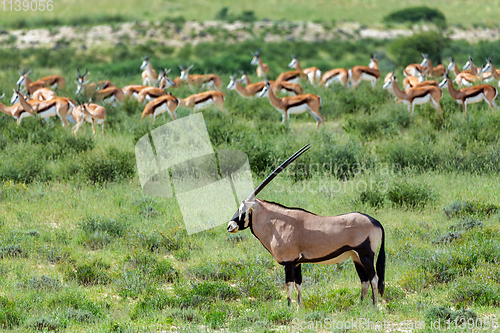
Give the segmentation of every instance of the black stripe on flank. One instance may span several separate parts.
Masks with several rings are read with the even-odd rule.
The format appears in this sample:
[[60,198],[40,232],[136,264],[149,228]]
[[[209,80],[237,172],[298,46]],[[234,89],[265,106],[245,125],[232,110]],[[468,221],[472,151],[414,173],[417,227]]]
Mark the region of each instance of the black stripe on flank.
[[377,78],[380,77],[380,71],[375,69],[367,68],[362,68],[359,70],[363,73],[373,76]]
[[195,101],[195,104],[199,104],[207,101],[211,99],[212,99],[212,95],[207,95],[207,96],[201,99]]
[[51,103],[43,108],[36,111],[37,113],[41,113],[46,111],[55,106],[55,102],[54,102],[52,103]]
[[472,93],[467,95],[466,98],[466,99],[475,97],[480,94],[483,93],[484,93],[484,89],[480,89],[482,90],[478,90]]
[[306,104],[307,104],[307,100],[302,101],[298,102],[297,102],[293,104],[288,105],[288,106],[287,110],[291,108]]

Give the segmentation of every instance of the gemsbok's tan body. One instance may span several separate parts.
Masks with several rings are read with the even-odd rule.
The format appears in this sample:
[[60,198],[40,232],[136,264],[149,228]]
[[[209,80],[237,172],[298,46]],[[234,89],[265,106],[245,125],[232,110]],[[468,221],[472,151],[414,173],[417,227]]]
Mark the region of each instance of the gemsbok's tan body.
[[440,87],[443,88],[447,87],[451,97],[463,106],[464,115],[467,116],[467,105],[469,104],[478,103],[484,100],[489,106],[493,111],[497,106],[494,101],[497,95],[497,89],[490,85],[486,84],[476,86],[468,87],[456,90],[451,80],[446,73],[444,80],[440,83]]
[[303,73],[306,75],[310,83],[313,85],[317,83],[321,80],[321,74],[322,76],[321,70],[317,67],[311,67],[303,69],[302,69],[299,61],[297,56],[292,56],[292,60],[287,67],[291,68],[295,68],[294,69]]
[[352,83],[352,88],[356,88],[359,83],[363,80],[371,82],[373,88],[376,84],[376,83],[380,77],[380,71],[378,65],[378,61],[375,56],[371,55],[370,62],[369,66],[355,66],[349,70],[349,76]]
[[202,110],[209,107],[213,105],[220,109],[224,113],[224,109],[223,105],[225,100],[224,96],[221,92],[215,91],[207,91],[200,93],[192,95],[180,100],[179,106],[184,107],[191,109],[191,114],[199,110]]
[[424,104],[430,102],[433,107],[440,113],[440,116],[442,116],[442,110],[440,105],[440,101],[442,96],[442,91],[437,87],[431,85],[425,86],[421,86],[404,91],[400,89],[397,83],[397,79],[393,74],[390,80],[384,84],[384,89],[388,89],[389,86],[392,86],[393,91],[397,98],[407,105],[409,110],[410,114],[413,114],[414,106]]
[[80,127],[86,122],[92,123],[93,133],[96,136],[96,131],[95,124],[102,124],[102,131],[103,137],[105,134],[104,126],[106,117],[106,110],[104,107],[94,103],[84,103],[77,106],[73,109],[72,116],[75,120],[76,124],[73,128],[73,133],[75,137]]
[[270,69],[268,65],[262,61],[261,57],[262,51],[263,50],[259,50],[254,53],[252,53],[253,57],[252,62],[251,60],[251,65],[255,65],[257,66],[256,73],[259,78],[266,78],[269,74],[270,73]]
[[288,124],[290,114],[299,114],[307,111],[316,121],[317,125],[319,129],[320,124],[324,124],[324,119],[320,113],[319,110],[321,106],[321,99],[319,96],[312,94],[306,94],[289,97],[278,98],[275,94],[268,80],[265,87],[260,94],[260,97],[263,97],[267,94],[271,105],[282,114],[282,121],[284,125]]
[[322,77],[319,83],[321,85],[328,87],[333,84],[337,82],[341,84],[346,88],[349,81],[349,72],[347,69],[343,68],[337,68],[325,72]]
[[173,120],[176,120],[176,110],[180,104],[180,100],[168,93],[155,99],[148,102],[145,107],[141,116],[141,120],[147,117],[153,117],[153,124],[157,116],[166,112],[170,115]]

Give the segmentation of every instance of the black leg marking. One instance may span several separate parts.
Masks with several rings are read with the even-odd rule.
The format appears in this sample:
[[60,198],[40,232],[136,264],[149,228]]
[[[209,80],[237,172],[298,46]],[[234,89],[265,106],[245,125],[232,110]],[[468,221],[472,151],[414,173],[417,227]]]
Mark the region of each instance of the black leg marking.
[[296,262],[289,262],[284,264],[285,268],[285,278],[287,289],[287,298],[288,304],[290,307],[291,303],[291,295],[293,290],[293,286],[295,278],[295,270]]
[[301,287],[302,279],[301,266],[299,263],[295,268],[295,277],[294,279],[295,283],[295,287],[297,291],[297,298],[299,306],[300,307],[302,307],[302,294]]

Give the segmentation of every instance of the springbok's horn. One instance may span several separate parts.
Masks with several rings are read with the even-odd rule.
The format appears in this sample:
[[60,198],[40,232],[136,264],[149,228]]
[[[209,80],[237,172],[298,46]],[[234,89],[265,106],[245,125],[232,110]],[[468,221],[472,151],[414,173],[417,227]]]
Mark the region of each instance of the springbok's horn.
[[84,77],[88,74],[88,68],[86,65],[85,73],[81,76]]
[[181,71],[185,69],[184,68],[182,65],[180,65],[178,66]]
[[271,173],[250,195],[247,200],[251,200],[252,199],[263,189],[282,171],[290,164],[301,155],[305,152],[311,147],[310,144],[307,144],[304,146],[291,156]]
[[81,77],[80,70],[80,66],[77,66],[77,73],[78,71],[77,77],[80,78]]
[[5,96],[5,93],[0,96],[0,100],[3,99],[4,95]]

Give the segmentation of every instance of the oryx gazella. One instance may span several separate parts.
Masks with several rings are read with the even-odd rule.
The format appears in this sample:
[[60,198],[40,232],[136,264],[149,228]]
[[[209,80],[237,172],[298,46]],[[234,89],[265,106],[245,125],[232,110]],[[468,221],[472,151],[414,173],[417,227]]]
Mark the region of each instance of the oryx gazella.
[[475,86],[463,88],[459,90],[456,90],[452,82],[447,73],[446,72],[444,80],[440,83],[439,87],[443,89],[443,88],[447,87],[451,97],[463,106],[464,115],[467,116],[467,105],[469,104],[481,102],[482,100],[486,101],[492,110],[497,107],[494,101],[497,95],[497,89],[490,85],[486,84]]
[[180,80],[187,83],[191,86],[201,87],[207,89],[212,88],[218,90],[216,91],[221,91],[222,84],[222,80],[218,75],[214,74],[192,75],[188,72],[194,67],[191,65],[187,68],[182,67],[184,66],[179,66],[180,70],[181,68]]
[[361,80],[370,81],[373,88],[380,77],[380,71],[378,65],[378,61],[375,55],[370,55],[370,61],[369,66],[355,66],[348,71],[349,75],[349,79],[351,80],[353,88],[357,87]]
[[[242,203],[228,224],[227,231],[233,233],[249,228],[256,237],[278,262],[284,266],[288,305],[290,306],[294,284],[298,295],[298,304],[302,307],[302,295],[301,286],[302,280],[301,263],[318,263],[331,264],[340,263],[351,258],[361,281],[361,300],[366,296],[371,284],[373,305],[377,304],[377,290],[383,297],[384,290],[385,268],[385,234],[381,223],[369,216],[358,212],[335,216],[319,216],[299,208],[291,208],[275,203],[255,198],[260,191],[278,174],[311,146],[306,145],[289,158],[268,176]],[[376,263],[376,271],[374,266],[376,249],[380,247]]]
[[392,89],[394,93],[402,102],[408,106],[409,113],[413,115],[413,110],[415,105],[426,104],[424,103],[430,102],[435,109],[440,112],[440,116],[442,116],[442,110],[440,105],[440,101],[442,96],[442,91],[438,87],[431,85],[424,86],[420,86],[410,89],[403,91],[399,88],[396,77],[393,72],[390,80],[384,84],[383,88],[387,89],[392,86]]
[[318,129],[321,123],[324,125],[324,119],[319,112],[321,105],[321,99],[318,95],[310,94],[304,94],[295,96],[279,98],[276,96],[269,81],[266,81],[266,85],[259,95],[259,97],[263,97],[267,94],[271,105],[277,109],[282,115],[282,121],[284,125],[288,124],[290,114],[299,114],[307,111],[316,121]]
[[422,54],[423,60],[421,64],[422,67],[426,68],[426,73],[428,76],[438,78],[443,76],[446,71],[446,68],[441,64],[435,67],[434,68],[430,59],[429,54]]
[[288,67],[290,68],[294,68],[298,71],[302,71],[307,77],[310,83],[314,85],[316,83],[320,81],[321,77],[321,70],[317,67],[311,67],[303,69],[302,69],[297,55],[292,55],[292,60],[289,64]]
[[262,50],[260,49],[255,52],[256,53],[250,53],[254,56],[251,62],[251,65],[256,65],[257,67],[256,72],[258,77],[266,77],[269,75],[270,69],[268,65],[264,63],[263,62],[261,58]]
[[155,84],[158,78],[157,72],[153,69],[153,67],[150,62],[149,57],[150,59],[149,55],[147,55],[143,58],[143,62],[139,69],[143,71],[142,74],[143,85],[148,85],[150,86]]
[[18,81],[17,80],[17,85],[24,86],[28,93],[32,94],[38,89],[44,87],[53,87],[64,88],[66,81],[62,76],[57,75],[53,75],[42,78],[34,82],[31,81],[29,77],[31,70],[27,71],[29,72],[19,71],[20,77]]

